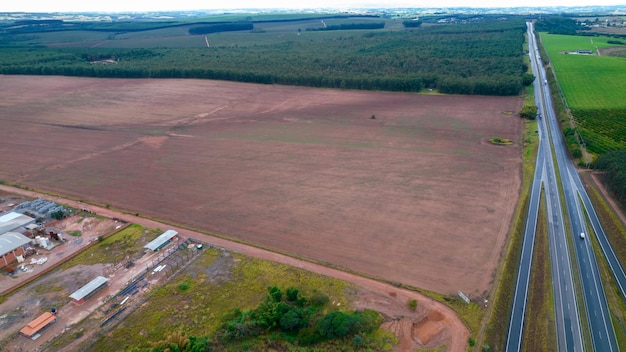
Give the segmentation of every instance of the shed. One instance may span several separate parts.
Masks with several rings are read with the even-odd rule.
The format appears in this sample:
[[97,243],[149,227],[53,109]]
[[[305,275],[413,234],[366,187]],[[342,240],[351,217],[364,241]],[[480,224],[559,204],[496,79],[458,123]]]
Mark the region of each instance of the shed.
[[104,287],[108,280],[106,277],[99,276],[94,279],[73,293],[69,296],[74,303],[81,304],[86,300],[91,297],[96,293],[102,288]]
[[162,248],[170,242],[172,238],[176,236],[178,234],[177,231],[172,230],[168,230],[144,246],[144,248],[154,251],[157,251]]
[[0,234],[3,233],[16,230],[21,227],[26,226],[35,222],[35,219],[29,216],[16,212],[9,212],[0,216]]
[[34,340],[40,336],[39,332],[56,321],[56,316],[50,312],[45,312],[40,316],[26,325],[23,329],[20,330],[20,334],[26,337],[30,338]]
[[0,268],[7,266],[12,263],[16,261],[16,256],[24,255],[24,251],[23,246],[31,242],[31,239],[19,233],[15,232],[8,232],[0,235]]

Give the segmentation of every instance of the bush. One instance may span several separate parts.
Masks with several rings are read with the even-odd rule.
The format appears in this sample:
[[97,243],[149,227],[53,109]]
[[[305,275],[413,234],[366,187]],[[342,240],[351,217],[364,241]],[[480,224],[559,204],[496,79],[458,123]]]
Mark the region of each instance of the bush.
[[364,340],[360,335],[356,334],[355,334],[352,339],[353,344],[355,347],[359,347],[363,345],[364,344]]
[[524,86],[529,86],[534,82],[535,78],[536,77],[532,74],[528,73],[524,73],[522,77],[522,82]]
[[310,305],[314,307],[320,307],[324,305],[329,301],[329,297],[323,293],[316,290],[314,290],[309,301]]
[[408,305],[411,310],[414,311],[416,310],[417,306],[417,300],[413,299],[414,300],[410,300]]
[[293,302],[297,300],[298,298],[299,293],[298,289],[293,287],[290,287],[286,289],[286,297],[289,302]]
[[537,106],[533,105],[525,105],[519,112],[519,116],[522,118],[531,119],[531,120],[536,118],[538,110]]
[[59,210],[50,214],[51,218],[58,220],[60,220],[65,216],[65,212],[63,210]]

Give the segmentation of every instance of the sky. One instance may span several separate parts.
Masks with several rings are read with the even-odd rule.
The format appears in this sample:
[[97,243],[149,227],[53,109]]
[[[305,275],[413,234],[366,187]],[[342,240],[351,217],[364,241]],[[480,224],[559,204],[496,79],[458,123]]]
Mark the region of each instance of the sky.
[[511,0],[505,1],[497,0],[365,0],[221,0],[78,0],[0,0],[0,12],[84,12],[93,11],[116,12],[143,11],[193,10],[226,9],[273,8],[307,9],[312,8],[334,8],[338,9],[359,8],[388,8],[399,7],[403,8],[436,7],[516,7],[577,6],[626,5],[626,0]]

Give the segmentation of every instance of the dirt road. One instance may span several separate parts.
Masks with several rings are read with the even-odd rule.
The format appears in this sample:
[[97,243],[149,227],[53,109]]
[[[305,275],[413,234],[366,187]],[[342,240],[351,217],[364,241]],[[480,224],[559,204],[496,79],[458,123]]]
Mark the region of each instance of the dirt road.
[[[419,306],[432,312],[428,315],[437,315],[436,323],[442,331],[442,336],[446,336],[448,341],[441,341],[447,343],[448,351],[465,351],[469,335],[468,330],[453,310],[443,304],[416,292],[402,289],[374,280],[346,272],[256,247],[166,224],[153,220],[140,217],[93,205],[56,196],[51,196],[31,191],[0,185],[0,190],[35,198],[43,198],[80,209],[84,208],[104,216],[121,219],[147,227],[165,229],[174,229],[183,237],[188,237],[200,240],[241,254],[289,265],[356,284],[370,291],[385,295],[417,300]],[[405,350],[402,346],[415,346],[415,341],[402,341],[415,338],[405,334],[399,337],[400,341],[398,348]]]

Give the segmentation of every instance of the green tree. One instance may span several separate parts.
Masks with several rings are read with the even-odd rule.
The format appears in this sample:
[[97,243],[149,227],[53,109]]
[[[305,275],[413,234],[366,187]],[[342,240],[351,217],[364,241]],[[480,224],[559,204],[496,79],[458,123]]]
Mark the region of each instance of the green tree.
[[352,315],[344,313],[340,311],[335,311],[327,314],[319,321],[317,325],[317,329],[320,335],[328,339],[339,338],[344,337],[349,334],[353,327],[355,321]]
[[522,77],[522,82],[524,86],[529,86],[534,82],[535,78],[536,77],[532,74],[528,73],[524,73]]
[[65,212],[63,210],[59,210],[50,214],[51,218],[58,220],[62,219],[65,215]]
[[518,113],[521,118],[531,119],[535,119],[537,115],[538,110],[537,106],[533,105],[524,105],[520,111]]

